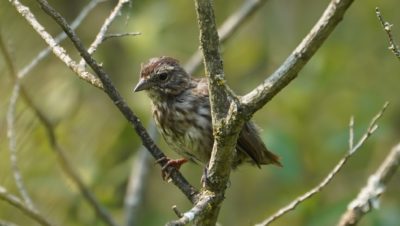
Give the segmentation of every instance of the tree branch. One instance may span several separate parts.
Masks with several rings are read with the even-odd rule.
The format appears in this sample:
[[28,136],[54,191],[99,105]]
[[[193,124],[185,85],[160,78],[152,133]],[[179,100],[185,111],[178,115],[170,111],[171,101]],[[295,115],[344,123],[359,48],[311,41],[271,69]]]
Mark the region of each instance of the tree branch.
[[[82,43],[63,17],[48,4],[47,1],[41,0],[37,0],[37,1],[46,13],[50,15],[62,28],[66,33],[89,66],[94,70],[101,80],[100,84],[104,84],[104,90],[121,112],[134,128],[141,139],[144,145],[156,159],[165,159],[165,161],[160,161],[159,164],[163,165],[167,162],[165,154],[159,149],[148,134],[138,118],[137,117],[128,106],[119,93],[113,85],[108,75],[90,55],[83,46]],[[186,196],[191,202],[195,202],[198,191],[192,186],[186,180],[174,167],[171,166],[166,169],[169,174],[172,181]],[[11,0],[11,2],[30,24],[38,24],[43,28],[36,20],[27,7],[22,5],[18,0]],[[36,30],[42,37],[43,30]],[[26,17],[27,11],[32,16]],[[19,8],[23,8],[22,12],[20,12]],[[79,70],[84,70],[80,67],[78,67]],[[79,72],[74,70],[75,74]],[[65,64],[70,63],[64,61]],[[57,54],[56,56],[60,58]]]
[[330,173],[315,187],[297,198],[289,204],[279,210],[274,214],[256,226],[266,226],[270,224],[287,213],[293,210],[300,204],[305,201],[309,199],[318,193],[330,183],[340,171],[347,162],[356,152],[367,140],[376,130],[378,127],[377,122],[382,116],[388,105],[388,102],[386,102],[380,111],[371,121],[369,126],[362,137],[359,140],[355,146],[352,145],[354,141],[353,140],[353,126],[354,124],[353,117],[351,118],[349,126],[349,142],[351,147],[343,158],[338,162]]
[[360,221],[362,217],[373,209],[377,209],[379,206],[379,198],[385,190],[387,185],[394,175],[399,167],[400,163],[400,144],[397,144],[390,152],[386,158],[382,163],[376,172],[369,177],[368,182],[366,186],[362,188],[357,197],[349,204],[346,212],[342,216],[338,226],[347,226],[356,225]]
[[[219,38],[219,42],[222,44],[226,42],[238,29],[242,25],[265,3],[268,1],[266,0],[245,0],[241,7],[225,20],[222,25],[218,30]],[[202,56],[202,52],[198,49],[190,58],[184,67],[186,71],[190,74],[194,74],[194,72],[200,68],[202,61],[203,57]]]
[[396,57],[400,60],[400,49],[399,47],[394,40],[391,27],[392,29],[393,24],[388,23],[390,22],[385,21],[378,7],[376,7],[376,14],[383,28],[387,35],[389,41],[390,47],[389,45],[389,50],[391,50]]
[[13,195],[8,193],[6,189],[4,187],[0,186],[0,199],[6,202],[7,202],[18,209],[26,215],[35,221],[39,224],[43,226],[53,226],[46,218],[41,215],[36,211],[28,207],[17,197]]
[[232,160],[233,160],[232,151],[236,145],[237,138],[243,124],[243,119],[241,124],[236,123],[232,119],[240,122],[240,118],[233,117],[237,112],[236,106],[237,100],[236,96],[230,90],[225,81],[222,61],[219,50],[219,40],[216,28],[214,14],[211,0],[195,0],[196,10],[198,18],[198,24],[200,32],[200,44],[204,57],[205,73],[208,79],[208,85],[209,89],[214,139],[214,145],[208,169],[208,186],[214,191],[223,192],[229,177]]
[[300,71],[324,42],[338,24],[342,19],[346,11],[354,1],[352,0],[332,0],[319,20],[304,39],[275,72],[262,83],[253,90],[241,98],[241,102],[246,115],[250,116],[265,105],[270,100],[281,90],[291,82],[297,76]]

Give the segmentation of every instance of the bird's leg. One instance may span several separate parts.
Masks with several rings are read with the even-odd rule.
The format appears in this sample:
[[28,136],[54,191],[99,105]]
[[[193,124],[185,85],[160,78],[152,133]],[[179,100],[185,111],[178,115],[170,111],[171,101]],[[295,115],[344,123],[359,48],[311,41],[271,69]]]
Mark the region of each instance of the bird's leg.
[[176,168],[178,171],[182,165],[188,161],[186,158],[175,159],[171,159],[167,157],[164,157],[157,160],[156,159],[156,163],[159,163],[163,161],[167,161],[166,162],[162,167],[161,170],[161,174],[163,179],[166,180],[170,177],[170,175],[167,171],[167,167],[171,166]]

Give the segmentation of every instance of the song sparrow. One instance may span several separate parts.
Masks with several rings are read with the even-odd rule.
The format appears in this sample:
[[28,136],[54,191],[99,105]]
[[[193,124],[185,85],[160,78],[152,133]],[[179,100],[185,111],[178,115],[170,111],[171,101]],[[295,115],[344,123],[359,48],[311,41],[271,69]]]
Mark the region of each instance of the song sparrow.
[[[207,82],[206,78],[198,79],[193,78],[181,67],[176,59],[169,57],[164,56],[150,59],[148,63],[142,66],[139,81],[133,91],[136,92],[146,90],[151,100],[153,109],[153,116],[160,132],[169,146],[184,158],[176,161],[170,160],[167,164],[172,164],[179,168],[181,164],[189,160],[202,164],[207,165],[210,158],[213,145],[213,139],[209,97]],[[266,164],[270,164],[281,165],[277,156],[270,152],[263,143],[253,123],[249,121],[244,126],[238,139],[232,169],[244,162],[249,162],[258,166]]]

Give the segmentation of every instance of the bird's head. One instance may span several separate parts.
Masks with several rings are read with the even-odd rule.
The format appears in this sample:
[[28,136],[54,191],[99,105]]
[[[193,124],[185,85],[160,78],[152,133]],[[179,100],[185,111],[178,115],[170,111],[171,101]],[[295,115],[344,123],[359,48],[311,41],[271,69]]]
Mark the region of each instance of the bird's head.
[[160,97],[163,95],[167,95],[167,96],[180,94],[190,86],[190,76],[179,64],[178,60],[165,56],[160,57],[151,58],[148,63],[141,66],[140,78],[138,84],[134,87],[134,92],[145,90],[149,93],[150,96],[156,96]]

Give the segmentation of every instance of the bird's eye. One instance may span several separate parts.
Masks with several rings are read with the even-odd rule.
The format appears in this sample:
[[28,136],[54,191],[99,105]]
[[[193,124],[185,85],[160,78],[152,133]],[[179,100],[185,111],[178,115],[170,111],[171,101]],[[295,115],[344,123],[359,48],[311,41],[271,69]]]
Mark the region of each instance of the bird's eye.
[[159,79],[163,81],[164,81],[168,78],[168,74],[166,73],[162,73],[158,75]]

